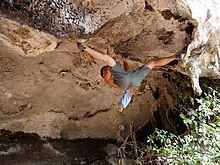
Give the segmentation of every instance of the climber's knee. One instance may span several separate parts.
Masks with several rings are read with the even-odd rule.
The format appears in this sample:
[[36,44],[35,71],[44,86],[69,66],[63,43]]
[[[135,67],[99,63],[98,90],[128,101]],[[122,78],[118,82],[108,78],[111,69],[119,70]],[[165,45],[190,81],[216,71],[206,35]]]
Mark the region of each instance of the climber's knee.
[[154,66],[155,68],[155,60],[151,60],[147,62],[146,62],[145,66],[151,68],[151,70]]

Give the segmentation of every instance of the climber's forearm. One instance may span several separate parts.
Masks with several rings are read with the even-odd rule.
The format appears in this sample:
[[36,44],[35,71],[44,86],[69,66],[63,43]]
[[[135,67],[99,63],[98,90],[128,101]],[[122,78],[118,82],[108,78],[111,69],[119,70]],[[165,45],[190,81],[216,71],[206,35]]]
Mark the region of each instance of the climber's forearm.
[[91,47],[86,46],[85,47],[84,51],[85,51],[91,56],[95,59],[98,60],[102,61],[107,65],[111,67],[113,67],[116,63],[114,59],[110,56],[106,54],[103,54],[95,50],[90,48]]
[[84,51],[85,51],[91,56],[95,59],[97,60],[104,61],[104,57],[103,54],[95,50],[90,48],[91,47],[86,46],[85,47]]

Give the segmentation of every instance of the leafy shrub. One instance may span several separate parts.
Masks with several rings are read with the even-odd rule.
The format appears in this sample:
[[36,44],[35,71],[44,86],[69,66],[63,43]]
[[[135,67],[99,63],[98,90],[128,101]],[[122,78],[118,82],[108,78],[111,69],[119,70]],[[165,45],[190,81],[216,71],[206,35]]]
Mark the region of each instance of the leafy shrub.
[[156,129],[152,135],[147,138],[148,146],[141,151],[136,163],[141,165],[144,164],[154,164],[155,160],[160,163],[179,164],[196,165],[200,164],[205,165],[215,165],[220,164],[220,93],[208,87],[207,94],[200,98],[192,100],[188,95],[190,101],[194,106],[194,101],[198,106],[195,108],[190,108],[182,113],[180,115],[188,129],[183,135],[175,135],[164,130]]

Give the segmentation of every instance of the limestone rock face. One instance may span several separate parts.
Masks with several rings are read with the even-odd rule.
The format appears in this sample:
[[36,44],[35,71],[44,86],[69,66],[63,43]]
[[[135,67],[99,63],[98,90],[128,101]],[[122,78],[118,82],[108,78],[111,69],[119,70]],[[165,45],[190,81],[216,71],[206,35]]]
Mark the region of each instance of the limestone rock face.
[[192,12],[192,18],[196,19],[198,23],[198,26],[193,40],[190,44],[188,48],[187,54],[184,59],[184,64],[183,68],[185,74],[188,74],[191,78],[193,87],[195,92],[199,95],[203,92],[202,91],[199,85],[199,77],[207,77],[220,79],[220,28],[219,30],[220,25],[220,16],[219,12],[220,6],[220,1],[215,0],[208,4],[203,1],[199,0],[186,0],[186,3],[190,8]]
[[34,57],[44,52],[48,52],[54,50],[56,47],[58,42],[57,38],[52,35],[41,32],[37,30],[35,30],[29,27],[4,18],[0,16],[0,23],[1,27],[0,32],[0,39],[5,45],[6,46],[12,49],[17,52],[20,56],[33,57]]
[[[174,106],[177,87],[164,76],[165,71],[170,77],[175,77],[173,70],[177,70],[192,77],[195,91],[200,94],[198,79],[201,75],[219,79],[219,28],[207,31],[206,40],[201,40],[201,29],[207,24],[210,29],[213,21],[217,22],[218,18],[207,6],[207,18],[198,21],[190,4],[196,1],[175,1],[164,0],[160,1],[152,0],[118,0],[114,1],[90,0],[37,0],[33,1],[27,0],[1,0],[0,5],[0,99],[0,129],[36,133],[43,137],[71,139],[80,138],[103,138],[122,139],[128,134],[130,125],[132,122],[137,130],[147,123],[155,124],[167,129],[172,125],[166,120],[167,112]],[[80,53],[76,45],[76,40],[80,38],[87,39],[87,44],[106,54],[106,41],[112,45],[112,55],[115,59],[124,60],[133,68],[138,64],[153,58],[168,56],[177,52],[185,46],[190,44],[182,65],[169,66],[153,69],[139,88],[133,91],[133,102],[122,114],[117,112],[118,103],[124,92],[107,86],[98,73],[103,63],[95,61],[85,53]]]

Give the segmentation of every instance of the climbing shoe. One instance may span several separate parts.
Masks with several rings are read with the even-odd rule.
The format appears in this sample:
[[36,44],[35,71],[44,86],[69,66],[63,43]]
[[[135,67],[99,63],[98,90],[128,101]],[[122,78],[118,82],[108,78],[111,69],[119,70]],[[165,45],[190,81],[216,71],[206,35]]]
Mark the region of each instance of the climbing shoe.
[[176,57],[180,60],[182,60],[186,54],[187,50],[187,46],[185,47],[177,53],[176,52]]
[[82,43],[78,42],[77,41],[77,46],[80,51],[83,52],[85,48],[85,47]]

